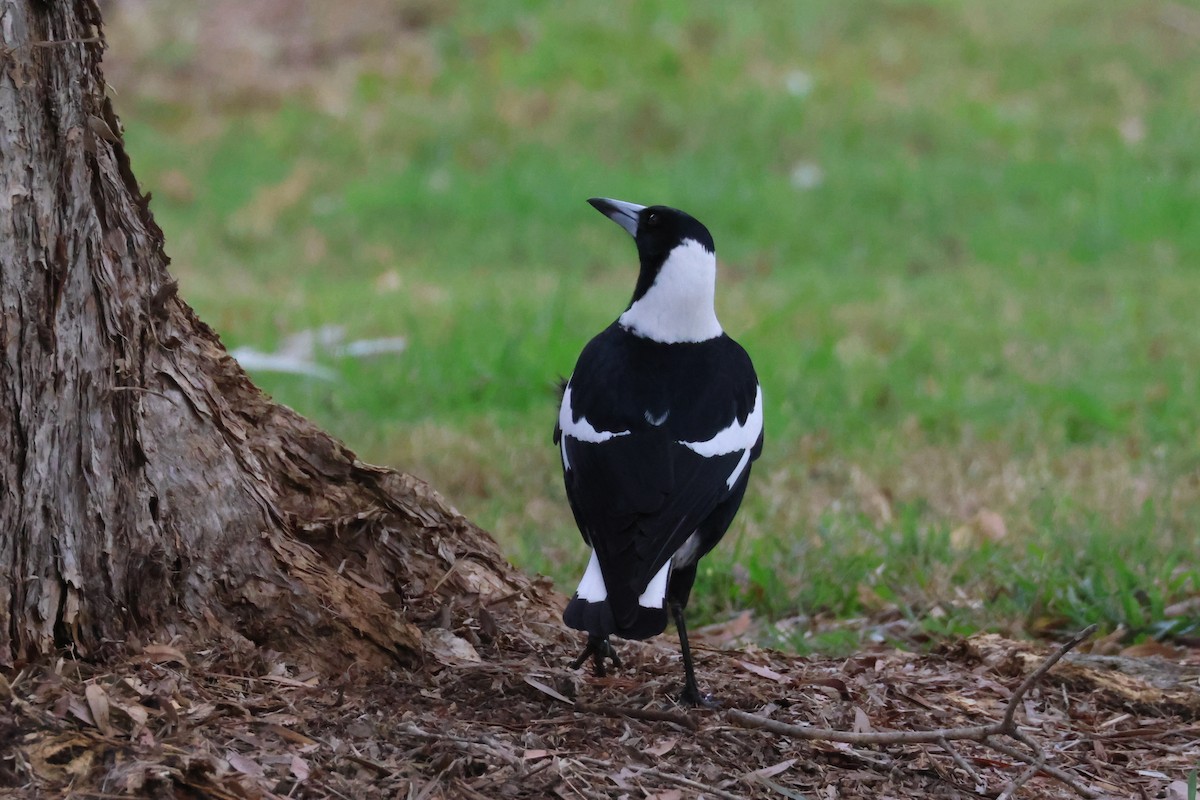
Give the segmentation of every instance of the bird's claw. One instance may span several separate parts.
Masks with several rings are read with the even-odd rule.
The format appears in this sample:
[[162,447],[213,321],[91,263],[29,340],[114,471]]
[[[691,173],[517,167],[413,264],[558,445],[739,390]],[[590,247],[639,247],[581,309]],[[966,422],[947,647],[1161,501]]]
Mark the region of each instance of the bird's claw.
[[685,686],[685,687],[679,698],[679,704],[686,706],[711,710],[715,710],[721,708],[721,703],[715,699],[714,695],[706,693],[702,693],[694,687]]
[[606,677],[606,670],[604,662],[607,659],[611,660],[614,668],[619,669],[623,666],[620,660],[607,637],[599,637],[589,634],[587,643],[582,653],[570,665],[572,669],[579,669],[589,657],[593,657],[593,672],[596,677]]

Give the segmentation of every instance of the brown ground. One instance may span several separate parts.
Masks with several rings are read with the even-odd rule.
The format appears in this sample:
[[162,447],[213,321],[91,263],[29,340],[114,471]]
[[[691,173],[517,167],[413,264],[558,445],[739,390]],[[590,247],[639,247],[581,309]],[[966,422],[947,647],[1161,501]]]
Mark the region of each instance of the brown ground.
[[[458,608],[425,629],[426,663],[373,675],[352,667],[332,680],[303,672],[288,655],[243,648],[148,645],[103,667],[66,660],[28,666],[0,682],[0,795],[31,798],[53,796],[440,798],[696,798],[998,797],[1026,766],[972,741],[957,744],[962,764],[938,745],[870,746],[800,741],[734,725],[725,712],[678,709],[672,702],[682,674],[674,642],[621,644],[626,668],[604,680],[565,667],[580,643],[559,625],[506,608]],[[927,655],[885,650],[839,659],[798,658],[756,648],[727,649],[701,644],[698,655],[701,682],[730,707],[788,722],[852,731],[936,729],[998,720],[1012,691],[1045,655],[1026,644],[980,635]],[[1023,731],[1045,748],[1050,762],[1105,798],[1187,798],[1186,777],[1200,762],[1200,657],[1134,659],[1072,653],[1031,691],[1019,716]],[[1022,799],[1078,796],[1058,781],[1040,774],[1015,792]]]

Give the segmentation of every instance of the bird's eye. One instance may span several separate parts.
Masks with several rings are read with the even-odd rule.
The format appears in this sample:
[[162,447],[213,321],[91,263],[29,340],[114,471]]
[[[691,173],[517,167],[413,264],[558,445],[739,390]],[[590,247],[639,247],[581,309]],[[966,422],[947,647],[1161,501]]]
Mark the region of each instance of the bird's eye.
[[652,226],[657,225],[660,221],[660,215],[656,211],[651,211],[646,218],[646,224]]

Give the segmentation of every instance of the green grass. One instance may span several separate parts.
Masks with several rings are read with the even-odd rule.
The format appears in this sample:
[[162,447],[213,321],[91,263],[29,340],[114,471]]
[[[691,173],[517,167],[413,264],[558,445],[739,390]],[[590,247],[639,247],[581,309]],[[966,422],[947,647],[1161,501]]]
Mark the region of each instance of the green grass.
[[[496,533],[517,564],[553,576],[568,593],[586,555],[569,519],[551,440],[557,377],[569,374],[580,347],[624,308],[636,274],[631,241],[582,202],[594,194],[681,206],[709,224],[722,262],[718,307],[724,326],[752,352],[766,390],[768,442],[742,513],[722,548],[704,564],[694,603],[704,621],[744,608],[791,622],[783,645],[838,650],[855,646],[886,620],[909,620],[907,642],[983,629],[1038,634],[1095,623],[1139,637],[1194,633],[1195,621],[1167,618],[1166,607],[1200,594],[1200,324],[1200,149],[1200,53],[1194,40],[1200,5],[1145,2],[831,2],[737,7],[715,2],[498,5],[471,0],[448,11],[418,3],[384,4],[383,32],[304,70],[263,60],[249,77],[170,36],[177,19],[160,18],[165,34],[123,40],[120,19],[109,32],[127,143],[190,300],[231,346],[273,347],[291,333],[326,324],[345,325],[350,336],[407,336],[406,353],[364,361],[328,357],[336,383],[260,373],[259,385],[343,438],[365,458],[424,475],[466,514]],[[199,62],[236,85],[267,85],[284,69],[300,74],[297,84],[247,97],[188,77]],[[982,509],[1000,515],[1006,536],[981,536],[970,523]],[[401,8],[403,36],[388,33]]]

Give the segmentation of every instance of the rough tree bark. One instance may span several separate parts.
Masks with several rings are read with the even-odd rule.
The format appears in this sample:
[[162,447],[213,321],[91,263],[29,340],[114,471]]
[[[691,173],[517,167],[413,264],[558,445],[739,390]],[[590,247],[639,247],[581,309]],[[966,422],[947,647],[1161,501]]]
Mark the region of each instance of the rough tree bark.
[[457,514],[430,488],[413,478],[358,462],[351,452],[303,418],[261,395],[207,327],[176,294],[160,232],[136,183],[100,69],[104,42],[94,1],[0,0],[0,421],[0,666],[10,666],[65,646],[92,656],[132,634],[154,637],[170,633],[242,637],[331,669],[354,659],[412,658],[421,652],[420,620],[449,596],[514,597],[543,611],[545,593],[509,567],[488,535]]

